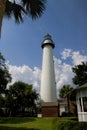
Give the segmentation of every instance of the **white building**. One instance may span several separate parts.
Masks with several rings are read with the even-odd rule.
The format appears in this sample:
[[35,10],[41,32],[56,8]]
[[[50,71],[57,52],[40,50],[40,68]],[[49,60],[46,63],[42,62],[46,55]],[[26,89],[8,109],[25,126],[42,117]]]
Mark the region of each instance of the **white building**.
[[43,53],[42,69],[41,84],[41,100],[44,102],[55,102],[57,101],[56,88],[55,77],[54,68],[53,53],[53,49],[55,46],[53,41],[50,35],[48,33],[44,38],[42,45]]
[[76,92],[76,99],[77,105],[78,115],[78,119],[80,122],[83,121],[87,121],[87,83],[81,86],[77,87]]

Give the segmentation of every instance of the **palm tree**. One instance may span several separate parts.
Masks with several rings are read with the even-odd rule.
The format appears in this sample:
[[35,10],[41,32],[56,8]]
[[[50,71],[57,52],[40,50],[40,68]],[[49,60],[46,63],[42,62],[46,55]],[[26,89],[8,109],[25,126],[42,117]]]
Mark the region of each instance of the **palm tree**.
[[72,89],[71,85],[65,85],[60,89],[59,96],[61,98],[66,98],[68,107],[68,112],[70,112],[69,100],[71,92],[72,92],[73,88]]
[[9,18],[14,17],[16,22],[19,23],[23,21],[24,15],[28,15],[33,19],[35,19],[39,17],[43,14],[44,9],[45,11],[45,6],[46,0],[19,0],[20,3],[17,3],[17,0],[0,0],[0,32],[1,30],[3,17],[6,16]]
[[0,32],[1,32],[2,20],[4,15],[5,9],[5,0],[0,0]]

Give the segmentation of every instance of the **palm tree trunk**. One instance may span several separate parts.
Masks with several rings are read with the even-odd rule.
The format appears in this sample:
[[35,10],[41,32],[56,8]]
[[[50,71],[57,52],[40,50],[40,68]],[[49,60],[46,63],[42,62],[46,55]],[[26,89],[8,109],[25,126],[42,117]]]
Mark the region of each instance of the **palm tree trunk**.
[[5,11],[5,9],[6,5],[5,7],[6,1],[7,0],[0,0],[0,38],[1,36],[1,30],[3,18]]

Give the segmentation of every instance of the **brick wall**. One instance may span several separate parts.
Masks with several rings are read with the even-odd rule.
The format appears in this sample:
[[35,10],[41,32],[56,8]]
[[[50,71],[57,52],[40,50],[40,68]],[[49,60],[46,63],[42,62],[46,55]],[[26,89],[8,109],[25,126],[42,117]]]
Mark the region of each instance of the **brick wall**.
[[57,113],[59,113],[58,104],[56,105],[51,105],[53,104],[47,105],[48,104],[42,106],[42,117],[58,117],[59,114]]

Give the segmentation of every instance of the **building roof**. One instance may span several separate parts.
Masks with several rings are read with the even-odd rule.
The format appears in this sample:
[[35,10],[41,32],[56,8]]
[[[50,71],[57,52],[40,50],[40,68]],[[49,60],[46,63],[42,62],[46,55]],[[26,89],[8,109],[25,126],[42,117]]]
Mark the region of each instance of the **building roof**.
[[67,100],[65,99],[61,99],[63,100],[58,100],[59,104],[62,105],[67,105]]
[[76,90],[87,88],[87,83],[86,83],[82,85],[77,87]]

